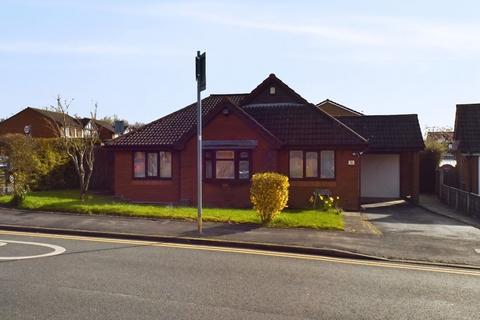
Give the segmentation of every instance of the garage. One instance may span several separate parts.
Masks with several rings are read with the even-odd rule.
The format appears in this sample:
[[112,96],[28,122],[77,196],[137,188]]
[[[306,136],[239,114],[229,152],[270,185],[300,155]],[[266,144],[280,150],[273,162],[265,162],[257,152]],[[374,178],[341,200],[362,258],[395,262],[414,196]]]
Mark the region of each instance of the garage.
[[394,199],[400,197],[400,158],[399,154],[367,154],[362,157],[361,164],[361,198],[380,199]]

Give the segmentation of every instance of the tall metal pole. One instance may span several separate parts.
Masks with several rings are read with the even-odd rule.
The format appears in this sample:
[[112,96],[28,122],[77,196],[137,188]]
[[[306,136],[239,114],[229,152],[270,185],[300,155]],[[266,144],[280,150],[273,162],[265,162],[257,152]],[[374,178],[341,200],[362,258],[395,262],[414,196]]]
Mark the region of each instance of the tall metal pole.
[[197,213],[198,231],[201,235],[202,231],[202,187],[203,183],[202,178],[203,169],[202,162],[202,116],[201,95],[201,91],[206,90],[206,53],[200,54],[200,51],[197,51],[196,62],[196,69],[197,91]]
[[201,93],[199,83],[197,83],[197,213],[198,231],[201,235],[202,231],[202,112],[201,97]]

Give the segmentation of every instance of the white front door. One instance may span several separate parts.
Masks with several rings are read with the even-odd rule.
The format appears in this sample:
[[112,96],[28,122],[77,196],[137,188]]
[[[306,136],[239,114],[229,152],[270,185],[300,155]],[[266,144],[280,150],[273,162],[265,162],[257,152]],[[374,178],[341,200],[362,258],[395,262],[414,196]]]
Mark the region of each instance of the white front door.
[[365,154],[361,160],[361,198],[400,198],[400,156],[397,154]]

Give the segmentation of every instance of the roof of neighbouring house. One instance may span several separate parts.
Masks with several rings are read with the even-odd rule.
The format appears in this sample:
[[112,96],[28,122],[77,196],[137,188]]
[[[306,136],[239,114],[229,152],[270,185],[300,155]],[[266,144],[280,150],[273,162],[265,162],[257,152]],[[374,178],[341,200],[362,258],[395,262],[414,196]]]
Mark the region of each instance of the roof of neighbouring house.
[[[248,94],[213,94],[202,100],[202,107],[203,119],[208,119],[213,113],[218,112],[218,106],[227,100],[237,108],[265,132],[272,136],[283,145],[292,146],[349,146],[363,148],[371,144],[377,149],[384,148],[397,149],[402,147],[409,149],[423,149],[423,141],[416,115],[396,116],[360,116],[335,118],[303,98],[274,75],[270,74],[263,82]],[[121,148],[138,147],[177,146],[188,137],[196,126],[196,104],[195,103],[150,123],[133,132],[128,133],[109,142],[108,146]],[[365,118],[364,122],[350,120],[349,118]],[[272,86],[276,88],[273,94],[269,93]],[[375,128],[363,128],[370,125]]]
[[[96,119],[95,122],[97,125],[108,130],[113,133],[115,132],[114,126],[108,122],[103,120],[100,120]],[[93,119],[89,118],[83,118],[79,121],[81,121],[83,127],[84,127]]]
[[328,113],[327,109],[329,108],[327,107],[333,107],[339,110],[340,110],[339,115],[333,114],[330,115],[334,116],[338,116],[336,117],[343,116],[360,116],[364,115],[362,113],[347,107],[341,104],[336,102],[329,99],[327,99],[317,104],[316,106],[325,111]]
[[71,116],[67,114],[65,114],[65,120],[64,118],[64,114],[62,113],[49,110],[30,107],[26,108],[37,112],[59,124],[63,124],[64,122],[71,126],[76,127],[82,127],[82,125],[78,120]]
[[454,132],[455,148],[462,153],[480,153],[480,104],[457,104],[456,109],[455,130]]
[[408,114],[404,115],[375,115],[343,117],[339,118],[343,123],[368,140],[369,151],[391,151],[393,152],[403,150],[420,150],[424,148],[424,144],[418,118],[416,114]]

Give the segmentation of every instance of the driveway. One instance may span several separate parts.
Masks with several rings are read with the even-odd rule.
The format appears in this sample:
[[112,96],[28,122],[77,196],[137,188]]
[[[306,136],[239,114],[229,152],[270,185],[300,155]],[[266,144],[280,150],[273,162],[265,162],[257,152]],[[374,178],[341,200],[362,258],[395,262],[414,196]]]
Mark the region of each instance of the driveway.
[[406,235],[445,238],[457,240],[474,241],[480,241],[480,230],[474,227],[450,218],[431,213],[419,207],[403,202],[396,202],[394,204],[371,208],[373,207],[366,208],[365,215],[371,223],[386,235]]

